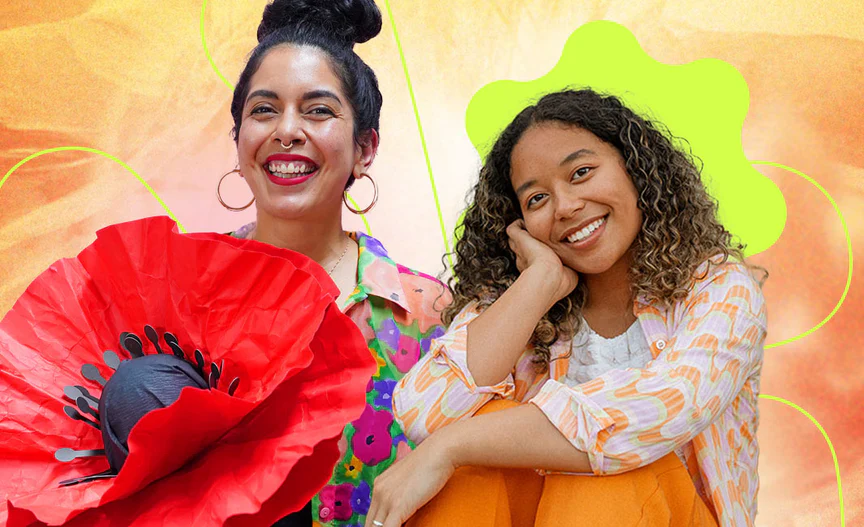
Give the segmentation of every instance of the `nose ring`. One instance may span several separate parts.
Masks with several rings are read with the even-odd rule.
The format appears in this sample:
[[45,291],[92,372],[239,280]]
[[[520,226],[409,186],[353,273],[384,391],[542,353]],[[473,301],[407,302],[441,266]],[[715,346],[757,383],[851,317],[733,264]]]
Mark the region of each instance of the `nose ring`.
[[290,150],[293,146],[293,140],[287,147],[281,140],[281,138],[279,141],[282,148],[286,150]]

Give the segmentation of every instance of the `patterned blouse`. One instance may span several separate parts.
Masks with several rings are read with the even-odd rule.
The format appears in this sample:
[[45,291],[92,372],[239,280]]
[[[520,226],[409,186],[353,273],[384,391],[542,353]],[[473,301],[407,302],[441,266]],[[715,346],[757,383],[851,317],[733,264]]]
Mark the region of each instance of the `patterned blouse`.
[[753,526],[756,512],[758,447],[756,437],[758,421],[757,402],[766,328],[766,309],[762,291],[746,267],[737,262],[712,267],[706,278],[697,281],[686,298],[669,309],[637,298],[633,310],[650,346],[653,359],[642,368],[613,369],[587,382],[571,387],[565,383],[569,362],[570,342],[559,341],[552,346],[550,372],[537,374],[532,364],[532,350],[528,346],[510,376],[496,386],[477,386],[467,367],[467,325],[481,313],[476,304],[468,304],[414,370],[399,382],[393,396],[394,414],[410,439],[418,443],[436,430],[456,420],[469,417],[494,396],[535,404],[576,448],[588,454],[593,472],[598,475],[619,474],[651,463],[680,448],[695,487],[715,513],[721,526]]
[[[414,447],[393,417],[391,400],[393,388],[406,372],[426,354],[432,340],[444,333],[440,320],[441,311],[451,300],[449,292],[439,281],[428,275],[413,271],[392,261],[378,240],[360,232],[347,234],[359,245],[358,284],[341,309],[358,325],[368,342],[369,348],[378,365],[377,373],[369,380],[367,391],[367,406],[359,419],[347,425],[340,442],[341,457],[328,484],[312,500],[313,526],[363,526],[371,502],[372,483],[377,476]],[[246,238],[254,223],[231,233],[236,237]]]

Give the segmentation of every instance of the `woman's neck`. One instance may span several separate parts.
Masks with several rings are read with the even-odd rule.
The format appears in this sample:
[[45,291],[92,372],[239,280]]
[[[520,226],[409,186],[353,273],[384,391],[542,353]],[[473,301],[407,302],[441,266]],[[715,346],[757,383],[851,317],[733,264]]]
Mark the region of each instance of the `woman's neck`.
[[341,218],[338,214],[334,215],[329,220],[323,221],[319,218],[312,220],[297,219],[287,220],[271,216],[259,210],[255,228],[251,234],[251,238],[264,243],[301,253],[314,260],[325,269],[329,270],[345,250],[347,240],[342,229]]
[[583,316],[594,331],[604,336],[616,336],[624,331],[636,320],[633,311],[633,295],[630,280],[629,271],[633,257],[629,253],[620,259],[609,269],[603,273],[590,275],[582,275],[581,279],[585,281],[587,292],[587,301],[583,309]]

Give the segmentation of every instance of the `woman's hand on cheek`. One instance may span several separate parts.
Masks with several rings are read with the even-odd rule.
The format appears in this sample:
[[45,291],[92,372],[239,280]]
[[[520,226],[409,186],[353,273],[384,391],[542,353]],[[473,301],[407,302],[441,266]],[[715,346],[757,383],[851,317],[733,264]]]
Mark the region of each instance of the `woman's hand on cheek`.
[[442,442],[436,441],[434,433],[415,450],[389,468],[375,479],[373,487],[371,504],[366,519],[365,527],[399,527],[405,522],[419,509],[438,494],[453,474],[455,466]]
[[560,258],[549,246],[533,237],[526,229],[524,220],[519,219],[509,225],[506,231],[509,238],[509,246],[516,256],[517,269],[523,274],[532,267],[554,284],[553,303],[566,296],[575,289],[578,283],[578,274],[572,269],[563,264]]

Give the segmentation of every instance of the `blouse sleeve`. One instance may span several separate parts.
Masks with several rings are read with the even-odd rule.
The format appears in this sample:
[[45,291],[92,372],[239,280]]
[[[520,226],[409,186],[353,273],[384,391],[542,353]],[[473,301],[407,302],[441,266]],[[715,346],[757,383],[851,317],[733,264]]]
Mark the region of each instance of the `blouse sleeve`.
[[475,412],[494,397],[512,398],[514,390],[513,374],[509,374],[505,380],[493,386],[477,386],[467,366],[467,327],[482,311],[475,302],[468,305],[457,315],[444,335],[432,341],[429,352],[403,377],[394,389],[393,400],[394,415],[407,437],[418,444],[436,430],[460,419],[472,416]]
[[572,388],[551,379],[531,400],[576,448],[588,453],[594,474],[613,474],[628,471],[650,463],[669,453],[703,431],[727,408],[749,379],[760,372],[766,329],[765,302],[760,289],[748,272],[739,265],[727,264],[715,268],[713,274],[697,284],[696,290],[688,298],[674,331],[660,353],[643,368],[613,370],[591,381]]

